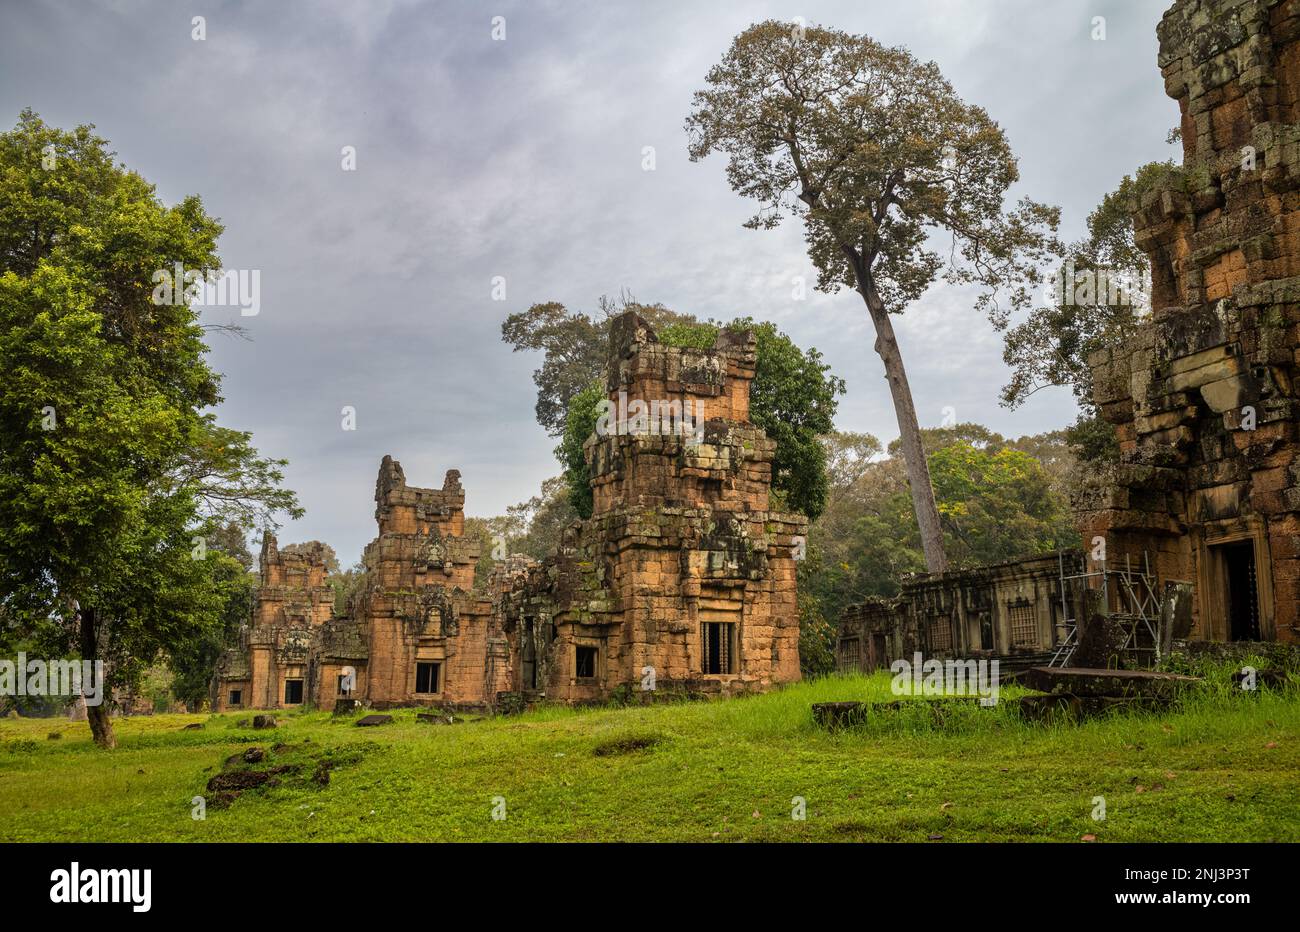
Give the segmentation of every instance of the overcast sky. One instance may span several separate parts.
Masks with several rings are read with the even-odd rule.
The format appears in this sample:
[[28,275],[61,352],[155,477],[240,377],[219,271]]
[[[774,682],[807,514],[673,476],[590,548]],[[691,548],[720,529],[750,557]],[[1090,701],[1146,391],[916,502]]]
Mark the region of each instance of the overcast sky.
[[[754,206],[729,190],[721,156],[690,164],[683,127],[691,96],[736,33],[762,19],[802,20],[868,35],[937,62],[963,99],[983,106],[1003,126],[1021,163],[1020,194],[1062,206],[1064,235],[1075,237],[1098,200],[1141,163],[1177,156],[1164,139],[1178,117],[1157,69],[1155,27],[1169,0],[856,0],[788,3],[608,2],[22,2],[0,0],[0,112],[9,126],[26,105],[57,126],[93,122],[126,164],[153,182],[168,203],[195,192],[226,227],[220,250],[226,268],[261,270],[261,308],[254,318],[226,308],[204,310],[205,321],[245,323],[252,342],[214,336],[211,360],[225,375],[222,423],[251,431],[262,453],[291,460],[287,475],[308,513],[279,532],[281,542],[321,538],[350,563],[375,533],[373,483],[383,454],[399,458],[412,485],[440,486],[446,469],[461,469],[469,515],[492,515],[532,495],[557,468],[549,439],[533,420],[535,355],[512,353],[499,337],[504,316],[545,299],[583,310],[620,291],[702,317],[770,319],[802,346],[816,346],[848,386],[836,424],[891,440],[898,430],[862,303],[852,292],[791,300],[794,276],[815,280],[797,223],[769,233],[741,228]],[[1007,379],[999,335],[972,309],[970,293],[937,286],[895,322],[923,426],[938,424],[946,407],[1011,437],[1059,428],[1075,417],[1068,391],[1041,392],[1015,413],[998,406],[998,391]],[[340,429],[342,406],[356,407],[356,431]],[[357,171],[341,170],[342,147],[355,146]],[[492,300],[493,276],[505,277],[506,301]],[[206,19],[206,40],[191,39],[194,15]],[[492,39],[492,17],[505,18],[505,41]],[[655,171],[641,169],[645,146],[655,148]],[[1105,41],[1091,38],[1096,16],[1105,16]]]

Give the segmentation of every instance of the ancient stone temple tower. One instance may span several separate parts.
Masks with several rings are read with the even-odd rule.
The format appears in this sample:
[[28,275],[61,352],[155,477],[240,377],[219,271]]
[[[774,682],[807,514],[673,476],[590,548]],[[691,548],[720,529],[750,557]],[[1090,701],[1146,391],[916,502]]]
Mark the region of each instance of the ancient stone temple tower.
[[486,586],[474,586],[481,545],[464,535],[464,493],[457,470],[448,471],[441,489],[408,487],[401,465],[388,456],[381,462],[375,493],[378,536],[365,550],[363,583],[343,616],[334,617],[321,544],[276,549],[274,537],[266,536],[253,618],[219,662],[211,696],[214,710],[359,703],[378,708],[400,705],[491,707],[508,694],[513,702],[541,699],[575,702],[679,692],[727,694],[762,689],[799,678],[796,560],[807,526],[802,516],[773,512],[769,503],[774,442],[749,421],[749,389],[757,361],[753,334],[723,332],[710,350],[682,349],[661,344],[646,322],[630,312],[613,323],[607,385],[612,410],[585,444],[594,501],[594,515],[567,528],[560,551],[542,563],[514,556],[497,564]]
[[212,700],[214,711],[228,706],[277,707],[286,699],[292,704],[304,701],[312,645],[317,631],[332,618],[334,593],[326,581],[325,550],[319,542],[290,545],[281,550],[273,534],[265,532],[259,559],[260,585],[255,591],[251,622],[241,630],[238,647],[227,651],[219,661]]
[[516,690],[569,701],[597,699],[623,688],[634,693],[655,689],[734,693],[799,679],[796,556],[807,528],[804,517],[768,510],[774,442],[749,421],[749,390],[757,362],[753,334],[724,331],[710,350],[685,349],[661,344],[647,322],[629,311],[613,323],[606,386],[612,419],[588,439],[584,452],[592,478],[594,515],[567,531],[558,554],[531,572],[526,584],[502,599],[502,625],[511,641]]
[[505,676],[504,639],[493,639],[492,603],[473,592],[475,571],[480,555],[478,542],[464,537],[464,495],[458,470],[448,470],[441,490],[408,487],[400,464],[386,456],[381,464],[375,495],[379,536],[365,549],[366,582],[351,611],[365,623],[370,657],[358,694],[377,707],[402,704],[422,696],[450,704],[486,703],[497,690],[496,675]]
[[1183,164],[1144,195],[1135,215],[1136,240],[1152,260],[1152,317],[1131,344],[1092,357],[1096,403],[1118,432],[1123,461],[1109,488],[1084,525],[1085,544],[1104,537],[1110,562],[1149,555],[1162,581],[1190,583],[1194,593],[1191,637],[1219,640],[1300,639],[1300,465],[1297,461],[1297,369],[1300,347],[1300,4],[1292,0],[1177,0],[1159,25],[1160,61],[1167,93],[1178,101],[1182,116]]
[[319,543],[276,549],[275,538],[267,534],[261,558],[261,586],[256,590],[253,616],[236,645],[220,658],[210,700],[215,711],[242,707],[277,708],[308,704],[331,708],[339,700],[354,700],[378,708],[407,704],[485,706],[510,683],[506,639],[498,635],[491,600],[472,590],[480,546],[464,536],[463,493],[457,470],[448,471],[441,490],[407,486],[401,464],[386,456],[381,464],[375,490],[378,536],[365,549],[363,584],[342,617],[332,617],[334,591],[326,584],[323,551]]

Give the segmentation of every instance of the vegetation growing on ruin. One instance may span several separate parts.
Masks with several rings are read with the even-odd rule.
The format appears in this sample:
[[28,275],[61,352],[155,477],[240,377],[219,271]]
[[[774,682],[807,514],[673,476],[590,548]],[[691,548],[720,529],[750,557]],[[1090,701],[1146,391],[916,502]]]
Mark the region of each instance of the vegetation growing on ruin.
[[[821,437],[832,430],[839,396],[845,394],[845,381],[831,373],[817,348],[802,349],[769,322],[758,323],[746,316],[725,324],[717,321],[702,322],[659,305],[643,305],[624,298],[618,308],[635,310],[651,323],[661,344],[704,350],[712,347],[721,329],[753,330],[757,344],[756,373],[750,389],[750,419],[777,443],[773,464],[773,494],[781,509],[793,510],[815,519],[825,507],[828,488]],[[503,339],[519,350],[543,351],[543,364],[533,375],[538,388],[537,412],[539,423],[561,439],[555,451],[567,489],[567,500],[580,518],[591,514],[591,491],[582,446],[596,427],[598,402],[604,397],[605,355],[610,315],[617,305],[601,298],[604,320],[569,311],[554,302],[534,305],[526,311],[510,315],[503,325]]]

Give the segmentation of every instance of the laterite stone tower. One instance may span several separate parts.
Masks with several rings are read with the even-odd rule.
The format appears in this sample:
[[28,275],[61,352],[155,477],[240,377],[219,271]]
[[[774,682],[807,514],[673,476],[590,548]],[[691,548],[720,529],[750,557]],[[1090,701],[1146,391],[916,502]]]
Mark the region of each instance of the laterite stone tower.
[[1152,265],[1152,316],[1131,344],[1093,356],[1094,399],[1118,432],[1123,462],[1085,518],[1085,544],[1104,536],[1110,561],[1150,556],[1162,581],[1191,583],[1194,592],[1191,637],[1210,640],[1300,640],[1300,465],[1297,461],[1297,370],[1300,354],[1300,4],[1293,0],[1177,0],[1157,28],[1166,91],[1180,106],[1184,162],[1143,195],[1135,214],[1135,238]]

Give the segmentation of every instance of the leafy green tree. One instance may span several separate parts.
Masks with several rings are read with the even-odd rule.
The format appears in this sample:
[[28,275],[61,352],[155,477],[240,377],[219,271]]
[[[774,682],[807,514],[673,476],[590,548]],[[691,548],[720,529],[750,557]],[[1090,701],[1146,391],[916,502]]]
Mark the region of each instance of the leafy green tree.
[[971,566],[1005,561],[1030,554],[1053,550],[1070,544],[1076,535],[1067,502],[1052,489],[1051,478],[1039,462],[1023,452],[1009,448],[981,449],[963,441],[936,450],[930,457],[931,471],[950,549],[958,566]]
[[[220,377],[206,364],[203,332],[187,300],[155,302],[156,272],[181,267],[204,274],[219,267],[215,244],[221,229],[194,196],[168,207],[139,175],[115,164],[106,143],[87,126],[63,132],[24,110],[15,129],[0,136],[0,579],[7,638],[31,638],[53,657],[74,653],[106,663],[105,691],[127,685],[195,632],[219,625],[227,593],[220,580],[223,563],[201,544],[228,520],[268,519],[278,510],[301,514],[293,494],[280,487],[282,461],[260,459],[244,433],[219,427],[207,409],[220,403]],[[88,709],[91,732],[100,746],[115,745],[108,703]]]
[[[1064,489],[1069,481],[1069,454],[1060,433],[1008,441],[978,424],[962,424],[922,432],[945,534],[945,545],[956,569],[1007,560],[1070,545],[1076,537]],[[870,459],[849,482],[834,483],[826,511],[810,528],[807,557],[800,569],[800,587],[816,597],[825,618],[837,619],[847,605],[875,596],[893,597],[905,575],[927,570],[898,443],[883,457]],[[869,451],[874,445],[869,435],[865,440],[837,438],[838,445],[854,443]],[[1028,449],[1055,465],[1050,471]]]
[[599,404],[605,397],[603,383],[591,383],[571,398],[567,412],[564,432],[555,453],[563,468],[563,476],[567,490],[569,503],[580,518],[589,518],[593,511],[593,494],[590,483],[591,477],[583,452],[585,441],[594,433],[599,416]]
[[821,440],[826,451],[827,469],[827,479],[831,490],[844,490],[849,488],[870,468],[873,461],[883,453],[879,440],[870,434],[834,431],[823,435]]
[[798,594],[798,607],[800,622],[800,639],[799,648],[801,672],[806,679],[831,672],[835,667],[834,644],[834,629],[823,613],[820,599],[810,591],[802,588]]
[[[762,204],[746,225],[759,230],[776,227],[786,214],[804,219],[810,257],[818,271],[818,289],[831,293],[845,287],[859,292],[876,332],[875,349],[883,362],[898,422],[910,491],[930,572],[946,568],[942,529],[930,482],[913,399],[891,319],[921,297],[943,269],[946,282],[979,288],[975,304],[1000,328],[1013,310],[1030,305],[1029,286],[1038,281],[1037,265],[1059,249],[1053,235],[1060,211],[1026,200],[1004,211],[1005,193],[1019,179],[1016,163],[1004,133],[983,109],[963,103],[933,63],[920,63],[904,48],[887,48],[869,38],[829,29],[765,21],[745,30],[706,77],[706,88],[696,93],[687,123],[692,161],[718,151],[728,156],[727,176],[733,190]],[[951,241],[942,254],[930,245],[930,234],[945,234]]]
[[538,390],[535,412],[538,423],[553,436],[563,432],[571,399],[591,383],[594,374],[603,368],[606,354],[605,331],[602,322],[580,313],[571,314],[558,302],[544,302],[532,306],[526,311],[510,315],[502,325],[503,340],[513,346],[515,351],[534,350],[543,352],[543,365],[532,374]]
[[749,318],[741,318],[728,325],[732,329],[753,329],[757,342],[757,364],[750,394],[750,417],[776,444],[773,466],[773,489],[784,498],[789,507],[815,520],[824,510],[829,488],[826,451],[819,437],[833,431],[833,418],[838,406],[837,397],[845,392],[845,381],[829,373],[829,368],[816,348],[802,350],[770,322],[757,324]]
[[507,515],[484,518],[472,517],[465,520],[465,535],[479,540],[481,547],[481,556],[476,571],[476,585],[485,584],[500,556],[519,553],[540,561],[553,553],[559,545],[563,531],[579,517],[570,500],[569,485],[561,475],[544,481],[538,494],[523,502],[507,507]]
[[508,516],[525,530],[515,543],[515,550],[537,560],[543,560],[558,548],[563,532],[579,517],[568,494],[568,485],[561,475],[543,481],[539,494],[526,501],[507,508]]
[[1044,387],[1069,386],[1082,411],[1069,433],[1078,457],[1090,463],[1117,459],[1118,447],[1112,427],[1100,417],[1093,404],[1091,369],[1086,360],[1099,349],[1127,344],[1149,312],[1150,262],[1134,241],[1132,212],[1142,193],[1173,167],[1172,162],[1151,162],[1121,181],[1087,218],[1088,235],[1071,245],[1059,270],[1049,304],[1033,309],[1021,323],[1006,332],[1003,357],[1012,370],[1012,378],[1002,391],[1002,404],[1014,409]]
[[170,665],[174,676],[170,686],[173,696],[192,710],[198,709],[209,696],[210,682],[220,655],[251,615],[254,590],[258,581],[257,573],[252,572],[253,558],[241,527],[235,521],[228,521],[224,526],[217,528],[208,541],[209,553],[207,559],[214,561],[213,579],[219,590],[221,607],[217,624],[196,629],[186,633],[169,649]]
[[595,314],[570,312],[559,302],[536,303],[525,311],[508,315],[502,326],[502,339],[516,351],[539,351],[543,353],[543,363],[532,375],[538,390],[535,411],[538,423],[553,437],[564,434],[569,407],[573,398],[594,380],[603,378],[608,350],[609,323],[615,316],[633,309],[657,330],[670,324],[695,322],[692,316],[674,312],[658,304],[642,304],[625,293],[617,300],[602,296]]

